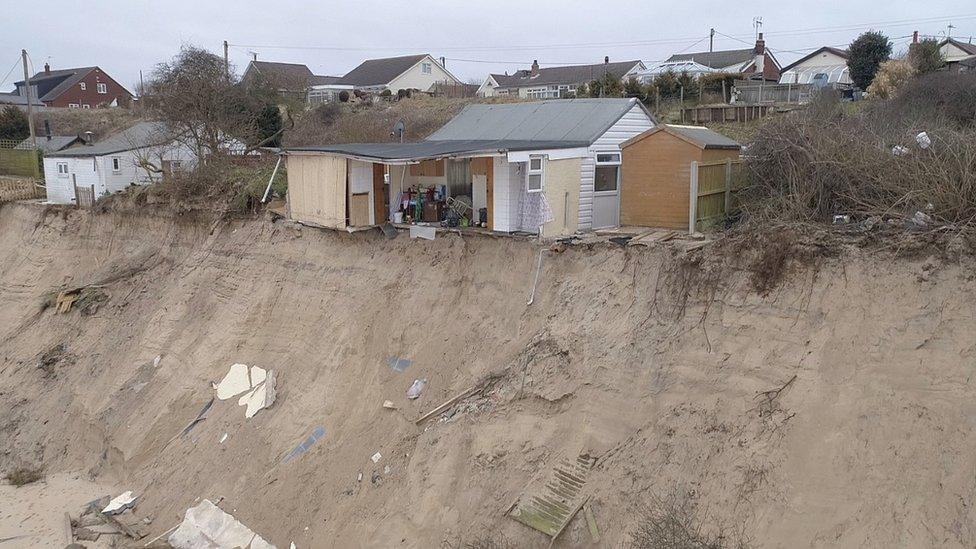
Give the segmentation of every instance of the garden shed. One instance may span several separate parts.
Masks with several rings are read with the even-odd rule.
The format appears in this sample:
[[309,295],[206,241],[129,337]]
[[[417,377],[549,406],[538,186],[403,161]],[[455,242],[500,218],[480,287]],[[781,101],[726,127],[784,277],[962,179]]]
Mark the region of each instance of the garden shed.
[[703,126],[659,125],[622,143],[622,181],[620,186],[621,200],[620,220],[622,225],[683,229],[688,227],[691,206],[692,162],[702,165],[738,161],[742,145],[733,140]]

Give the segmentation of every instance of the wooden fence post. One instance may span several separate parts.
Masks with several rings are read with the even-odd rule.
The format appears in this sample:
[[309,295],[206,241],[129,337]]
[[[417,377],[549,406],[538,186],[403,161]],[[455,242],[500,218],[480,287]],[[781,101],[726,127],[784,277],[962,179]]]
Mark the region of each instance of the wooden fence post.
[[91,185],[90,188],[90,201],[89,208],[92,209],[94,208],[95,200],[95,185]]
[[730,214],[731,210],[731,191],[732,169],[731,159],[726,159],[725,172],[725,214],[727,218]]
[[696,161],[692,161],[691,164],[690,191],[689,216],[689,234],[694,234],[696,231],[696,227],[699,187],[699,163]]
[[74,193],[76,207],[80,207],[80,200],[78,192],[78,189],[76,181],[76,174],[72,174],[72,182]]

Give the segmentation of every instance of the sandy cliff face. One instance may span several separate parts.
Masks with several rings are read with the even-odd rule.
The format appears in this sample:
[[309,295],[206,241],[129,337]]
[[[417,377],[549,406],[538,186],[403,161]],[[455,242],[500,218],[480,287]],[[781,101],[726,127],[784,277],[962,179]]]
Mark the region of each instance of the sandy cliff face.
[[[758,547],[837,546],[971,546],[975,543],[976,395],[971,379],[976,363],[976,286],[971,265],[900,260],[849,252],[812,270],[800,269],[768,297],[757,296],[738,267],[704,269],[664,248],[575,247],[545,257],[535,303],[526,306],[538,245],[509,239],[444,237],[435,241],[385,240],[378,234],[347,235],[257,221],[212,224],[160,216],[56,214],[34,206],[6,205],[0,216],[0,468],[39,462],[50,471],[79,472],[141,494],[140,513],[154,517],[150,535],[162,532],[199,498],[224,498],[221,506],[278,547],[451,546],[482,540],[506,540],[515,546],[546,546],[547,538],[503,515],[532,479],[543,478],[559,459],[584,453],[597,459],[585,486],[606,547],[627,545],[642,503],[676,491],[696,501],[708,527],[739,529]],[[278,402],[247,421],[234,400],[216,402],[209,416],[184,438],[170,442],[212,396],[211,386],[235,361],[277,370]],[[92,315],[41,310],[42,297],[59,286],[100,282],[107,299]],[[482,390],[451,409],[452,419],[415,426],[413,419],[475,384]],[[326,433],[305,455],[284,465],[281,458],[319,425]],[[589,545],[585,523],[577,519],[560,539],[559,546]],[[404,394],[416,377],[429,381],[421,399],[407,400]],[[39,355],[63,344],[53,364],[38,369]],[[391,355],[413,360],[402,374],[387,367]]]

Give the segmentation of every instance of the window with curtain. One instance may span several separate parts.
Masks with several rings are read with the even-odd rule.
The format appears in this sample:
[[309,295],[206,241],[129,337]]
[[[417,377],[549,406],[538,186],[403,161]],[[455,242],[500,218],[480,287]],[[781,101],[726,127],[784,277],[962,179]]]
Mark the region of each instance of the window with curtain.
[[446,169],[447,183],[449,196],[456,198],[462,196],[472,197],[472,178],[470,166],[470,159],[464,159],[460,160],[451,160],[447,161]]

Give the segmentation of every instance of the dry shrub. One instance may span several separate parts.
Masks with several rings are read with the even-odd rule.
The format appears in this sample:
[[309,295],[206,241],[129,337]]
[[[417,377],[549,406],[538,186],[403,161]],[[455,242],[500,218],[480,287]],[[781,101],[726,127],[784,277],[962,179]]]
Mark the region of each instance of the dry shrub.
[[923,122],[927,120],[942,119],[959,127],[973,127],[976,123],[976,73],[960,73],[935,72],[922,75],[906,83],[892,100],[881,105],[876,115],[888,118],[904,117],[914,121]]
[[880,65],[879,69],[867,91],[873,97],[881,99],[889,99],[895,96],[896,92],[915,75],[915,70],[910,63],[904,60],[895,59],[884,62]]
[[41,468],[25,467],[19,467],[6,474],[5,479],[13,486],[18,487],[37,482],[43,478],[43,472]]
[[[144,207],[148,205],[160,206],[182,213],[190,211],[247,214],[256,212],[274,168],[276,158],[267,156],[259,158],[237,159],[230,157],[210,157],[207,162],[190,171],[177,174],[153,185],[129,188],[124,192],[99,201],[99,208],[104,211]],[[272,190],[279,195],[283,195],[286,188],[286,176],[284,166],[278,170]]]
[[[976,216],[976,125],[960,123],[943,114],[940,105],[918,106],[913,112],[896,110],[886,101],[860,106],[839,102],[825,94],[804,111],[770,120],[749,152],[746,163],[752,186],[744,193],[742,203],[746,219],[768,222],[828,221],[836,214],[849,214],[856,220],[876,216],[883,218],[907,218],[922,209],[941,222],[970,224]],[[916,144],[916,135],[924,130],[933,142],[927,150]],[[892,153],[895,146],[908,150],[903,156]]]
[[697,504],[689,497],[674,492],[665,497],[653,497],[649,503],[640,507],[637,528],[630,534],[632,546],[638,549],[746,549],[748,545],[741,535],[721,527],[706,528],[707,516],[699,510]]

